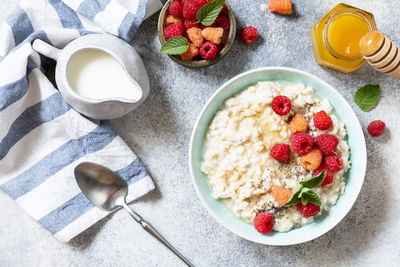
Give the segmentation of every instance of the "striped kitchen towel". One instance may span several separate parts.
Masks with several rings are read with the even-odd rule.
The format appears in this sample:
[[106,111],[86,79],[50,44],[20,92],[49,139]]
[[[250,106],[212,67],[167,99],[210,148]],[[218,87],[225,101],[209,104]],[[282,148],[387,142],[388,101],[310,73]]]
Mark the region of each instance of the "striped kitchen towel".
[[32,41],[38,38],[56,47],[62,48],[72,40],[84,34],[96,32],[106,32],[117,36],[129,42],[144,18],[162,7],[161,0],[28,0],[22,2],[0,27],[0,188],[19,204],[26,212],[60,240],[66,242],[109,214],[94,207],[81,193],[75,181],[73,171],[76,165],[87,160],[107,166],[127,180],[130,190],[127,200],[131,201],[154,189],[154,185],[142,163],[123,141],[105,122],[94,122],[87,119],[71,108],[42,72],[55,65],[55,62],[36,53],[31,46]]

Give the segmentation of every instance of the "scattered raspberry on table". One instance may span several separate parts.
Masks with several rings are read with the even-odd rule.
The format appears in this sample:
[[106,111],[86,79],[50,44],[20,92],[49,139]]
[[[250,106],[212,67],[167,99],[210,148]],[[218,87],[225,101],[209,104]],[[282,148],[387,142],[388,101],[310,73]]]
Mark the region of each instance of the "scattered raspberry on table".
[[379,120],[375,120],[370,123],[367,129],[370,135],[376,137],[382,135],[385,128],[385,123],[383,121]]
[[259,35],[258,30],[255,28],[251,26],[249,26],[245,28],[241,31],[241,38],[246,44],[250,45],[254,43],[257,39]]

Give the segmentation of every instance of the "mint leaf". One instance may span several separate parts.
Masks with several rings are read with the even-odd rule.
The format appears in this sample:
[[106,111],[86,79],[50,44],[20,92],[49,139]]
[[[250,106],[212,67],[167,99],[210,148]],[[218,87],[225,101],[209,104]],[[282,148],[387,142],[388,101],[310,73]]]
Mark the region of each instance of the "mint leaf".
[[299,195],[299,198],[302,198],[302,195],[307,192],[311,190],[312,189],[306,188],[303,187]]
[[372,109],[376,104],[378,100],[380,92],[380,86],[378,85],[374,85],[368,84],[363,87],[359,88],[354,97],[354,102],[359,106],[361,110],[366,111],[368,111]]
[[300,198],[303,205],[307,205],[308,201],[308,198],[307,197],[303,197],[304,194],[305,196],[307,192],[312,190],[308,188],[302,188],[300,195],[299,193],[299,198]]
[[316,193],[312,190],[308,190],[302,194],[302,198],[301,198],[303,205],[307,205],[307,203],[311,203],[319,206],[321,205],[321,201],[317,193]]
[[285,205],[285,207],[293,206],[294,205],[298,204],[298,203],[300,200],[299,196],[303,188],[301,185],[297,185],[297,186],[294,192],[291,197],[287,202]]
[[326,176],[326,171],[322,171],[321,173],[314,177],[308,180],[299,182],[299,184],[307,188],[314,188],[320,186],[324,180]]
[[215,0],[205,5],[199,9],[196,15],[196,18],[204,25],[209,26],[214,23],[214,22],[220,13],[225,3],[225,0]]
[[162,47],[160,51],[165,54],[174,55],[181,54],[187,51],[189,47],[189,44],[187,39],[183,37],[174,37],[166,42]]

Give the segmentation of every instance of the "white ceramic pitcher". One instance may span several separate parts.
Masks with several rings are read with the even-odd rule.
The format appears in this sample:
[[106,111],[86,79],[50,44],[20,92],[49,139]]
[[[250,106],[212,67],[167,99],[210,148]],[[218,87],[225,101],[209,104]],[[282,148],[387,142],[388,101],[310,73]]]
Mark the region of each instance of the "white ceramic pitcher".
[[[70,105],[76,110],[89,118],[98,119],[114,119],[122,116],[128,113],[140,105],[147,97],[150,90],[149,81],[145,67],[139,55],[133,47],[124,41],[116,37],[106,34],[90,34],[77,38],[61,50],[50,45],[37,38],[33,43],[33,49],[39,53],[44,55],[57,61],[56,72],[56,81],[59,91]],[[73,55],[84,49],[98,49],[103,51],[114,57],[121,65],[127,76],[132,83],[132,86],[139,91],[141,97],[137,98],[119,97],[118,96],[104,99],[97,99],[85,97],[80,95],[72,89],[68,81],[67,72],[68,63]]]

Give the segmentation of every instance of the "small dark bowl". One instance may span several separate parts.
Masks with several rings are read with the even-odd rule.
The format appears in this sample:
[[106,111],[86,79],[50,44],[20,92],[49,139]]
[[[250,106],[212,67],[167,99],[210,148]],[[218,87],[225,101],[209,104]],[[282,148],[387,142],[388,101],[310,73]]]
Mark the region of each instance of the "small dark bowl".
[[[227,2],[225,4],[230,24],[229,34],[228,35],[228,39],[223,48],[214,59],[208,60],[194,60],[192,61],[188,60],[184,60],[178,55],[169,55],[170,58],[176,62],[184,66],[192,68],[198,68],[207,67],[213,65],[217,63],[225,56],[232,46],[235,39],[236,33],[236,21],[234,13],[232,9]],[[170,3],[175,0],[168,0],[163,7],[160,13],[158,23],[158,34],[161,45],[165,45],[166,41],[163,33],[165,24],[165,18],[167,14]]]

